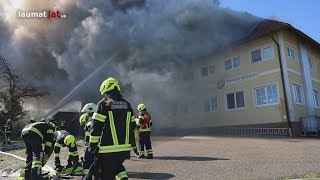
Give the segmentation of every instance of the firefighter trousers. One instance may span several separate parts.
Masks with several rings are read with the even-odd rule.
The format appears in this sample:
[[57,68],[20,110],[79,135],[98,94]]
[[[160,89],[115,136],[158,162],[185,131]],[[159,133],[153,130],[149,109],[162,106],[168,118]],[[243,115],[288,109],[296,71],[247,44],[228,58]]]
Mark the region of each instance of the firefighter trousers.
[[112,160],[104,159],[101,157],[102,159],[99,161],[100,165],[99,180],[113,180],[117,178],[118,179],[124,180],[128,180],[128,178],[127,174],[123,165],[124,160]]
[[83,165],[85,176],[86,174],[86,180],[92,180],[92,176],[93,176],[95,171],[91,169],[90,171],[90,168],[94,168],[94,160],[95,156],[93,152],[92,154],[88,149],[87,147],[85,150],[85,152]]
[[24,141],[26,148],[26,155],[27,153],[25,172],[25,180],[41,180],[43,179],[41,175],[41,170],[43,162],[43,156],[42,143],[42,139],[37,135],[28,133],[23,135],[22,138]]
[[150,137],[151,135],[151,131],[147,131],[145,132],[139,132],[139,154],[140,156],[144,156],[146,154],[148,156],[153,157],[153,153],[152,148]]
[[12,134],[10,131],[9,133],[5,133],[7,139],[4,141],[4,144],[11,144],[11,138]]

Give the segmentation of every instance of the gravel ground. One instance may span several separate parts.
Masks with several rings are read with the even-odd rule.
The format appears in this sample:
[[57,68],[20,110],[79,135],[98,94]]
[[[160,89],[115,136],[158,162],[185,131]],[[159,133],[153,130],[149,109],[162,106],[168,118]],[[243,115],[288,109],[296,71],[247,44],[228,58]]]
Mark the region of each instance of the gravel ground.
[[[125,162],[125,166],[129,175],[130,179],[166,179],[191,180],[195,179],[230,180],[248,180],[283,179],[289,177],[301,177],[308,174],[320,172],[320,144],[318,139],[265,138],[226,137],[195,137],[189,136],[187,137],[153,137],[154,156],[154,160],[138,159],[133,157]],[[0,155],[1,162],[0,169],[10,166],[16,167],[25,163],[10,157]],[[24,150],[16,150],[10,152],[25,157]],[[61,156],[67,157],[67,148],[63,148]],[[83,148],[82,143],[79,143],[79,153],[83,155]],[[53,165],[53,155],[48,163]],[[61,161],[65,163],[67,159]]]

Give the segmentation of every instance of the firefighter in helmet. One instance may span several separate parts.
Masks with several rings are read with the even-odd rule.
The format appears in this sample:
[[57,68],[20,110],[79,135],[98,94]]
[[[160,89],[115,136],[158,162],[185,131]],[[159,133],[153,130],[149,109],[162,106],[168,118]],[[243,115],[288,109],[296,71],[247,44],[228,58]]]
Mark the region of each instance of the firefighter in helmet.
[[0,112],[8,113],[6,112],[8,112],[3,101],[3,99],[0,99]]
[[90,153],[97,153],[100,167],[99,179],[115,179],[115,178],[124,180],[128,178],[123,162],[127,159],[130,159],[130,154],[131,148],[130,139],[133,135],[133,131],[135,127],[135,123],[131,121],[134,117],[133,111],[129,103],[124,99],[120,93],[120,87],[119,82],[114,78],[110,77],[101,84],[100,91],[103,98],[97,105],[97,111],[93,115],[93,125],[90,138]]
[[[59,130],[54,134],[55,140],[54,150],[55,164],[55,170],[58,170],[56,171],[60,172],[63,170],[65,170],[72,167],[77,168],[80,166],[79,159],[79,154],[77,151],[77,146],[75,142],[75,137],[65,130]],[[60,159],[60,153],[61,147],[68,147],[69,151],[68,159],[68,163],[65,169],[61,164]],[[82,170],[82,168],[80,169],[75,170],[72,172],[77,172]]]
[[35,117],[31,117],[29,123],[30,124],[37,122],[35,121]]
[[151,116],[149,112],[147,112],[146,106],[143,104],[139,104],[137,108],[139,111],[137,115],[135,121],[136,119],[137,128],[136,128],[139,133],[139,154],[138,158],[154,159],[153,158],[153,154],[150,136],[151,136],[151,132],[152,122]]
[[80,125],[84,125],[85,137],[85,151],[83,167],[84,169],[84,173],[87,177],[87,179],[92,179],[92,173],[89,174],[89,170],[94,161],[94,156],[93,154],[89,152],[89,143],[92,125],[92,116],[93,114],[96,110],[97,105],[94,103],[88,103],[82,108],[81,112],[85,113],[84,114],[80,116],[79,121],[80,121]]
[[45,118],[43,116],[40,120],[40,122],[45,122]]
[[6,143],[10,145],[11,143],[12,129],[12,120],[10,119],[8,119],[5,125],[5,129],[6,141],[4,141],[4,145]]
[[[52,153],[54,140],[53,134],[56,129],[56,122],[52,118],[48,123],[42,122],[38,122],[27,125],[22,131],[21,136],[25,144],[26,148],[26,154],[27,154],[25,171],[24,176],[25,180],[38,179],[42,179],[41,172],[41,168],[45,165],[49,158]],[[43,150],[42,144],[46,145]]]

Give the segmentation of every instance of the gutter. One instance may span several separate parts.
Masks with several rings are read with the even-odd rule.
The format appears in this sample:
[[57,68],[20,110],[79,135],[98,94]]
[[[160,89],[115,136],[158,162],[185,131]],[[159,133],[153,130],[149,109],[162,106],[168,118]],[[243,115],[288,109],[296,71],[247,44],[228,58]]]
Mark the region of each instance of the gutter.
[[290,137],[292,137],[293,136],[292,129],[291,116],[289,114],[290,111],[289,110],[288,101],[286,91],[286,87],[284,83],[285,83],[284,76],[284,71],[282,65],[282,63],[280,47],[279,43],[276,41],[273,35],[273,33],[271,36],[272,40],[276,43],[277,47],[277,48],[279,59],[280,68],[282,83],[283,90],[285,105],[287,121],[289,132]]

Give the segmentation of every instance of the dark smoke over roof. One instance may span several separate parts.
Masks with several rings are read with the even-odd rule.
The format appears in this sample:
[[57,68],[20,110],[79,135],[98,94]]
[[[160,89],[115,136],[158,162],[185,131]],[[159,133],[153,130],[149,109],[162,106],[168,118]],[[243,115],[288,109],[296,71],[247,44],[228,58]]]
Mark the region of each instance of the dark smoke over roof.
[[51,9],[58,10],[68,15],[67,19],[56,20],[20,19],[15,16],[17,10],[10,0],[0,1],[0,11],[7,12],[0,17],[0,54],[8,59],[14,68],[24,74],[24,78],[36,85],[47,89],[51,92],[53,101],[46,101],[52,106],[75,86],[104,63],[107,59],[117,53],[117,57],[74,93],[70,99],[81,100],[85,102],[96,101],[101,97],[98,90],[101,82],[109,76],[118,77],[125,95],[134,105],[142,102],[146,103],[157,115],[167,110],[163,107],[167,100],[176,101],[178,96],[173,89],[179,84],[172,79],[172,75],[182,66],[195,59],[206,56],[236,40],[240,39],[248,33],[260,19],[246,13],[236,12],[232,10],[219,7],[219,0],[153,0],[137,1],[137,6],[128,1],[121,5],[117,1],[96,0],[86,1],[88,0],[68,1],[62,0],[48,1],[38,0],[22,1],[18,8],[25,11],[30,10]]

